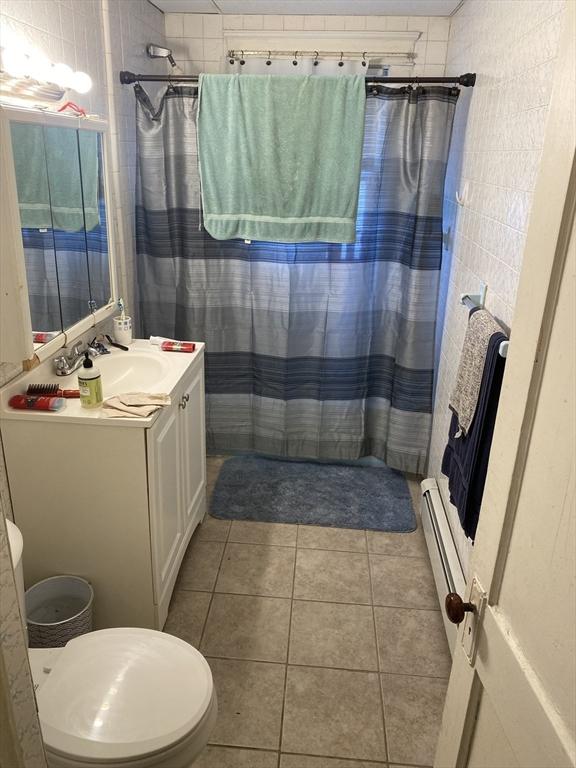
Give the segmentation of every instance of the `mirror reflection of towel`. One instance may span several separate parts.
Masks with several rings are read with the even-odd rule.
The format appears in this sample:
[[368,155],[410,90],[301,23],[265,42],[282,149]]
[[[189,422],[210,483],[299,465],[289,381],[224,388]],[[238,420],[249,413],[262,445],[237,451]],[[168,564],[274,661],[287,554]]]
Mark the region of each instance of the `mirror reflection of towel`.
[[99,179],[98,132],[61,127],[11,122],[12,145],[22,228],[54,229],[72,232],[94,229],[99,223],[98,195],[99,189]]

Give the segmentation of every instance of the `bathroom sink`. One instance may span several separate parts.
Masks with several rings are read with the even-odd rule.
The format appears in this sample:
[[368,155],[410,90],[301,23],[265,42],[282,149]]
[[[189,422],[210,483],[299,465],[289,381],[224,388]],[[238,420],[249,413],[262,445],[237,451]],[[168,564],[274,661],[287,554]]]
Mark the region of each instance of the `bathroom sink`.
[[[182,378],[199,355],[203,355],[204,346],[203,342],[196,342],[196,349],[194,353],[165,352],[145,339],[134,339],[127,351],[111,348],[110,353],[93,358],[94,365],[101,371],[103,395],[105,399],[116,395],[140,392],[169,395],[173,399],[179,396],[176,391]],[[88,409],[82,407],[79,399],[67,399],[64,409],[56,412],[35,410],[18,410],[10,408],[8,404],[11,395],[24,393],[28,385],[41,383],[54,384],[63,389],[74,389],[78,387],[78,370],[67,376],[56,376],[52,359],[48,359],[39,366],[12,380],[0,390],[0,419],[15,420],[64,421],[74,423],[88,423],[96,425],[114,427],[119,420],[104,417],[100,408]],[[124,426],[142,427],[151,425],[158,415],[157,413],[146,418],[122,420]]]
[[136,392],[161,392],[163,383],[170,371],[170,365],[168,360],[151,351],[129,349],[128,351],[118,354],[103,355],[96,358],[93,363],[100,369],[105,397],[123,393]]

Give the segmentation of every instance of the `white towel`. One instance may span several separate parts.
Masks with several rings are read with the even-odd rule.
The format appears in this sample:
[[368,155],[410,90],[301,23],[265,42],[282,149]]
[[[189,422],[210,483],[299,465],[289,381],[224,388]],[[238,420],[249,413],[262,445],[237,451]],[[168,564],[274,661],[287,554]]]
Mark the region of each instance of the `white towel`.
[[455,437],[466,435],[472,423],[476,410],[488,347],[490,339],[494,333],[503,333],[503,329],[489,312],[483,309],[473,311],[470,315],[462,351],[454,390],[448,406],[457,414],[459,430]]
[[102,416],[109,418],[146,418],[161,408],[171,404],[171,399],[169,395],[162,393],[149,393],[138,392],[123,394],[109,398],[103,402]]

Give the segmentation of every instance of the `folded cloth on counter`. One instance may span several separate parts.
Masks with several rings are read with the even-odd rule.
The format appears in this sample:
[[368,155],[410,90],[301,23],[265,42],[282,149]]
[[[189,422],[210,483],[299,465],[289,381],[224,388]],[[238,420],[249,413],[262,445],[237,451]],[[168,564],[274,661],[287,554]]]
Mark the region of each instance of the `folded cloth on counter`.
[[449,402],[450,409],[457,415],[458,429],[456,437],[467,434],[476,411],[489,342],[495,333],[503,334],[503,329],[489,312],[481,308],[471,310],[462,351],[454,390]]
[[204,225],[209,234],[219,240],[238,238],[279,242],[300,242],[317,241],[343,243],[354,242],[363,143],[365,104],[365,79],[362,75],[331,76],[267,75],[221,75],[201,74],[198,121],[198,144]]
[[171,404],[171,399],[169,395],[161,393],[160,394],[142,393],[137,392],[118,395],[105,400],[102,409],[102,415],[108,418],[146,418],[161,408]]
[[500,329],[489,338],[475,412],[469,429],[466,434],[459,434],[458,414],[453,413],[449,431],[449,436],[442,462],[442,472],[448,477],[449,483],[450,501],[456,506],[464,531],[469,538],[474,539],[476,532],[484,488],[494,427],[505,364],[505,359],[499,355],[500,343],[508,338]]

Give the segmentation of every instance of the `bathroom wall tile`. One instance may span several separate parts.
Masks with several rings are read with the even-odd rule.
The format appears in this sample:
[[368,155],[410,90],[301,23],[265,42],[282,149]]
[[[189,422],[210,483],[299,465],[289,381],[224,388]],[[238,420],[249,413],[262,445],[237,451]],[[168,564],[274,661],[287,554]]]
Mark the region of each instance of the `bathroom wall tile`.
[[373,671],[378,669],[378,663],[374,633],[372,608],[369,606],[311,602],[295,600],[293,604],[291,626],[289,663],[300,665],[346,668],[347,669]]
[[304,30],[304,16],[300,15],[285,15],[283,18],[283,27],[285,31]]
[[345,31],[346,18],[345,16],[331,15],[327,15],[325,18],[325,27],[326,31]]
[[235,520],[232,523],[229,539],[231,542],[244,543],[251,543],[284,546],[296,546],[297,533],[298,527],[294,525],[278,523],[257,522],[249,521],[241,521]]
[[183,14],[184,30],[183,34],[185,38],[203,38],[203,18],[202,14]]
[[249,747],[272,750],[279,749],[285,676],[285,665],[259,662],[207,658],[213,674],[215,687],[218,692],[218,721],[209,741],[213,744],[224,744],[232,746]]
[[222,22],[222,16],[219,14],[203,14],[203,36],[206,38],[216,38],[221,39],[223,27]]
[[299,753],[384,761],[386,757],[382,719],[381,701],[378,689],[378,676],[374,673],[288,666],[282,745],[282,751]]
[[445,42],[432,41],[429,39],[427,43],[425,64],[444,64],[446,60],[447,48],[447,43]]
[[374,614],[378,643],[380,670],[388,673],[442,677],[449,677],[452,662],[441,613],[435,610],[419,610],[400,608],[374,607]]
[[164,629],[166,633],[173,635],[185,641],[198,648],[207,616],[211,598],[211,594],[206,592],[183,590],[175,590],[170,604],[168,616]]
[[194,763],[194,768],[277,768],[277,753],[269,751],[253,750],[208,745]]
[[325,17],[318,15],[308,15],[304,17],[304,30],[314,31],[323,30],[325,29]]
[[254,544],[227,543],[216,587],[216,592],[282,597],[291,597],[292,593],[295,553],[292,547],[265,546]]
[[420,765],[432,765],[440,726],[447,684],[446,680],[435,678],[387,674],[381,676],[384,702],[384,711],[388,754],[390,761],[413,763]]
[[184,14],[178,13],[167,13],[165,16],[165,31],[166,37],[184,37]]
[[407,30],[412,31],[419,31],[429,37],[429,26],[434,20],[424,16],[410,16],[407,20]]
[[345,31],[364,31],[366,28],[366,17],[360,15],[356,16],[345,16]]
[[428,25],[428,39],[432,41],[449,41],[450,23],[450,18],[441,18],[431,18]]
[[276,31],[283,30],[283,25],[284,17],[281,15],[274,15],[268,14],[263,17],[263,29],[272,31]]
[[243,18],[243,29],[256,30],[263,29],[263,15],[244,15]]
[[206,655],[217,657],[238,658],[260,661],[286,662],[287,655],[291,604],[289,599],[235,595],[215,594],[213,599],[205,629],[200,650]]
[[364,531],[348,529],[329,528],[320,526],[298,525],[298,547],[312,549],[341,550],[341,551],[362,552],[366,552],[366,537]]
[[294,588],[294,598],[301,599],[345,603],[370,604],[370,586],[367,556],[365,554],[319,550],[298,549],[297,554]]
[[223,15],[223,28],[226,30],[238,30],[243,28],[243,19],[242,15],[231,15]]
[[418,608],[428,608],[435,609],[439,608],[438,599],[429,560],[421,558],[395,557],[383,555],[370,554],[370,570],[372,582],[373,601],[375,605]]

